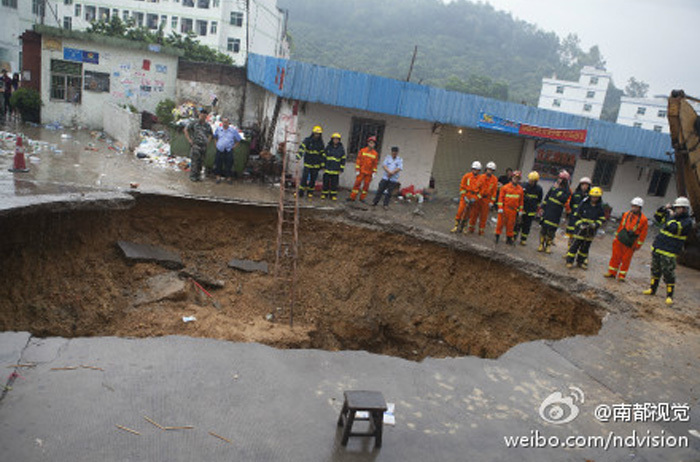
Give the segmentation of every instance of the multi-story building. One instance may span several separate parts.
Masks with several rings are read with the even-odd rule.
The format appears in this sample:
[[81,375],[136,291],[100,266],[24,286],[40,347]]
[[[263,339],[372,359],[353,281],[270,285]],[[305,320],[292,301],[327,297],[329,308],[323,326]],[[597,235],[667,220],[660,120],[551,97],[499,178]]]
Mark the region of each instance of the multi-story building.
[[642,98],[622,97],[619,111],[616,123],[665,133],[670,133],[667,115],[667,102],[666,98]]
[[563,112],[596,119],[600,118],[609,83],[612,75],[604,70],[585,65],[581,71],[578,82],[558,80],[554,77],[542,79],[542,88],[538,106],[540,108]]
[[180,34],[194,33],[200,42],[232,57],[235,65],[244,66],[248,52],[279,57],[288,57],[288,44],[286,40],[286,14],[276,6],[276,0],[0,0],[0,60],[8,61],[13,69],[19,69],[20,49],[19,36],[34,23],[67,29],[86,30],[93,21],[117,16],[123,20],[133,20],[136,25],[155,31],[161,28],[166,36],[173,32]]

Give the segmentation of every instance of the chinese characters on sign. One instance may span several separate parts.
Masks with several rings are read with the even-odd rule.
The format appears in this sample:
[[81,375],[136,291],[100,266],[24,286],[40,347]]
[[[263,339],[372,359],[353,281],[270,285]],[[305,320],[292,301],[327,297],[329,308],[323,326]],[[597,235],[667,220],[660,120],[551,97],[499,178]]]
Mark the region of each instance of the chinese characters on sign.
[[567,170],[572,176],[575,169],[578,149],[565,147],[560,145],[547,143],[537,148],[535,152],[535,159],[533,169],[538,172],[543,180],[555,180],[561,170]]
[[541,127],[519,123],[501,118],[500,117],[485,113],[481,111],[477,125],[477,127],[500,131],[508,133],[545,139],[573,142],[576,143],[584,143],[587,136],[587,130],[583,129],[564,129]]

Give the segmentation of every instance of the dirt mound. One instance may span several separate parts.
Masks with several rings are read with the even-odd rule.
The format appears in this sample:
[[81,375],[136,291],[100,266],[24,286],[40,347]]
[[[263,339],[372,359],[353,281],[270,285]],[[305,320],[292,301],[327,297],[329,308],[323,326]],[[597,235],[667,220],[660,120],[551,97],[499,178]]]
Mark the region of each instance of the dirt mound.
[[[264,343],[279,347],[365,350],[412,359],[466,355],[496,357],[518,343],[538,339],[557,339],[577,334],[592,335],[598,332],[602,322],[592,305],[546,285],[513,268],[474,255],[410,237],[341,224],[305,213],[301,223],[299,279],[294,329],[288,326],[281,288],[271,275],[238,272],[226,266],[232,258],[263,260],[273,264],[276,238],[276,210],[160,197],[140,197],[133,209],[117,211],[76,211],[8,216],[1,223],[3,262],[0,275],[4,283],[0,289],[0,330],[27,330],[36,335],[63,337],[109,335],[145,337],[175,334]],[[211,292],[221,306],[218,310],[187,279],[184,294],[144,304],[143,294],[153,277],[171,271],[151,263],[128,264],[116,246],[118,239],[156,245],[180,254],[188,272],[226,282],[223,288]],[[182,316],[196,316],[196,322],[183,323]]]

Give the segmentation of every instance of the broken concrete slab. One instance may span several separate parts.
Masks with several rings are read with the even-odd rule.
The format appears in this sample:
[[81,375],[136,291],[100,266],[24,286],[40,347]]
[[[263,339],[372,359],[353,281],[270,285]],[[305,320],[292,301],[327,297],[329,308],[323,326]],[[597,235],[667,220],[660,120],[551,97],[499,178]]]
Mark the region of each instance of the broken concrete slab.
[[257,262],[249,260],[245,260],[233,259],[228,264],[229,267],[247,272],[254,272],[258,271],[267,274],[268,272],[268,266],[267,262]]
[[169,269],[177,270],[184,267],[181,257],[175,253],[154,245],[142,244],[124,241],[118,241],[117,244],[124,254],[127,259],[133,262],[155,262]]
[[156,275],[150,278],[146,282],[146,287],[137,293],[134,306],[138,306],[163,300],[178,300],[186,298],[187,295],[185,281],[179,278],[178,274],[174,272],[170,272],[162,274]]

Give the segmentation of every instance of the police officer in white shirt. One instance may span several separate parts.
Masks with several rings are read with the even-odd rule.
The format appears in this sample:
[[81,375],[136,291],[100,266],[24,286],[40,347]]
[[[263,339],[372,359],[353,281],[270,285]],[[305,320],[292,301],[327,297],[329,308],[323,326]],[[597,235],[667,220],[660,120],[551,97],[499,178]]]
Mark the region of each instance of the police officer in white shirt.
[[380,200],[381,197],[384,193],[384,208],[387,210],[392,193],[398,184],[399,175],[403,168],[403,162],[402,158],[398,156],[399,148],[395,146],[391,148],[391,156],[387,156],[383,162],[382,165],[384,172],[378,188],[377,193],[373,201],[373,206],[376,206]]

